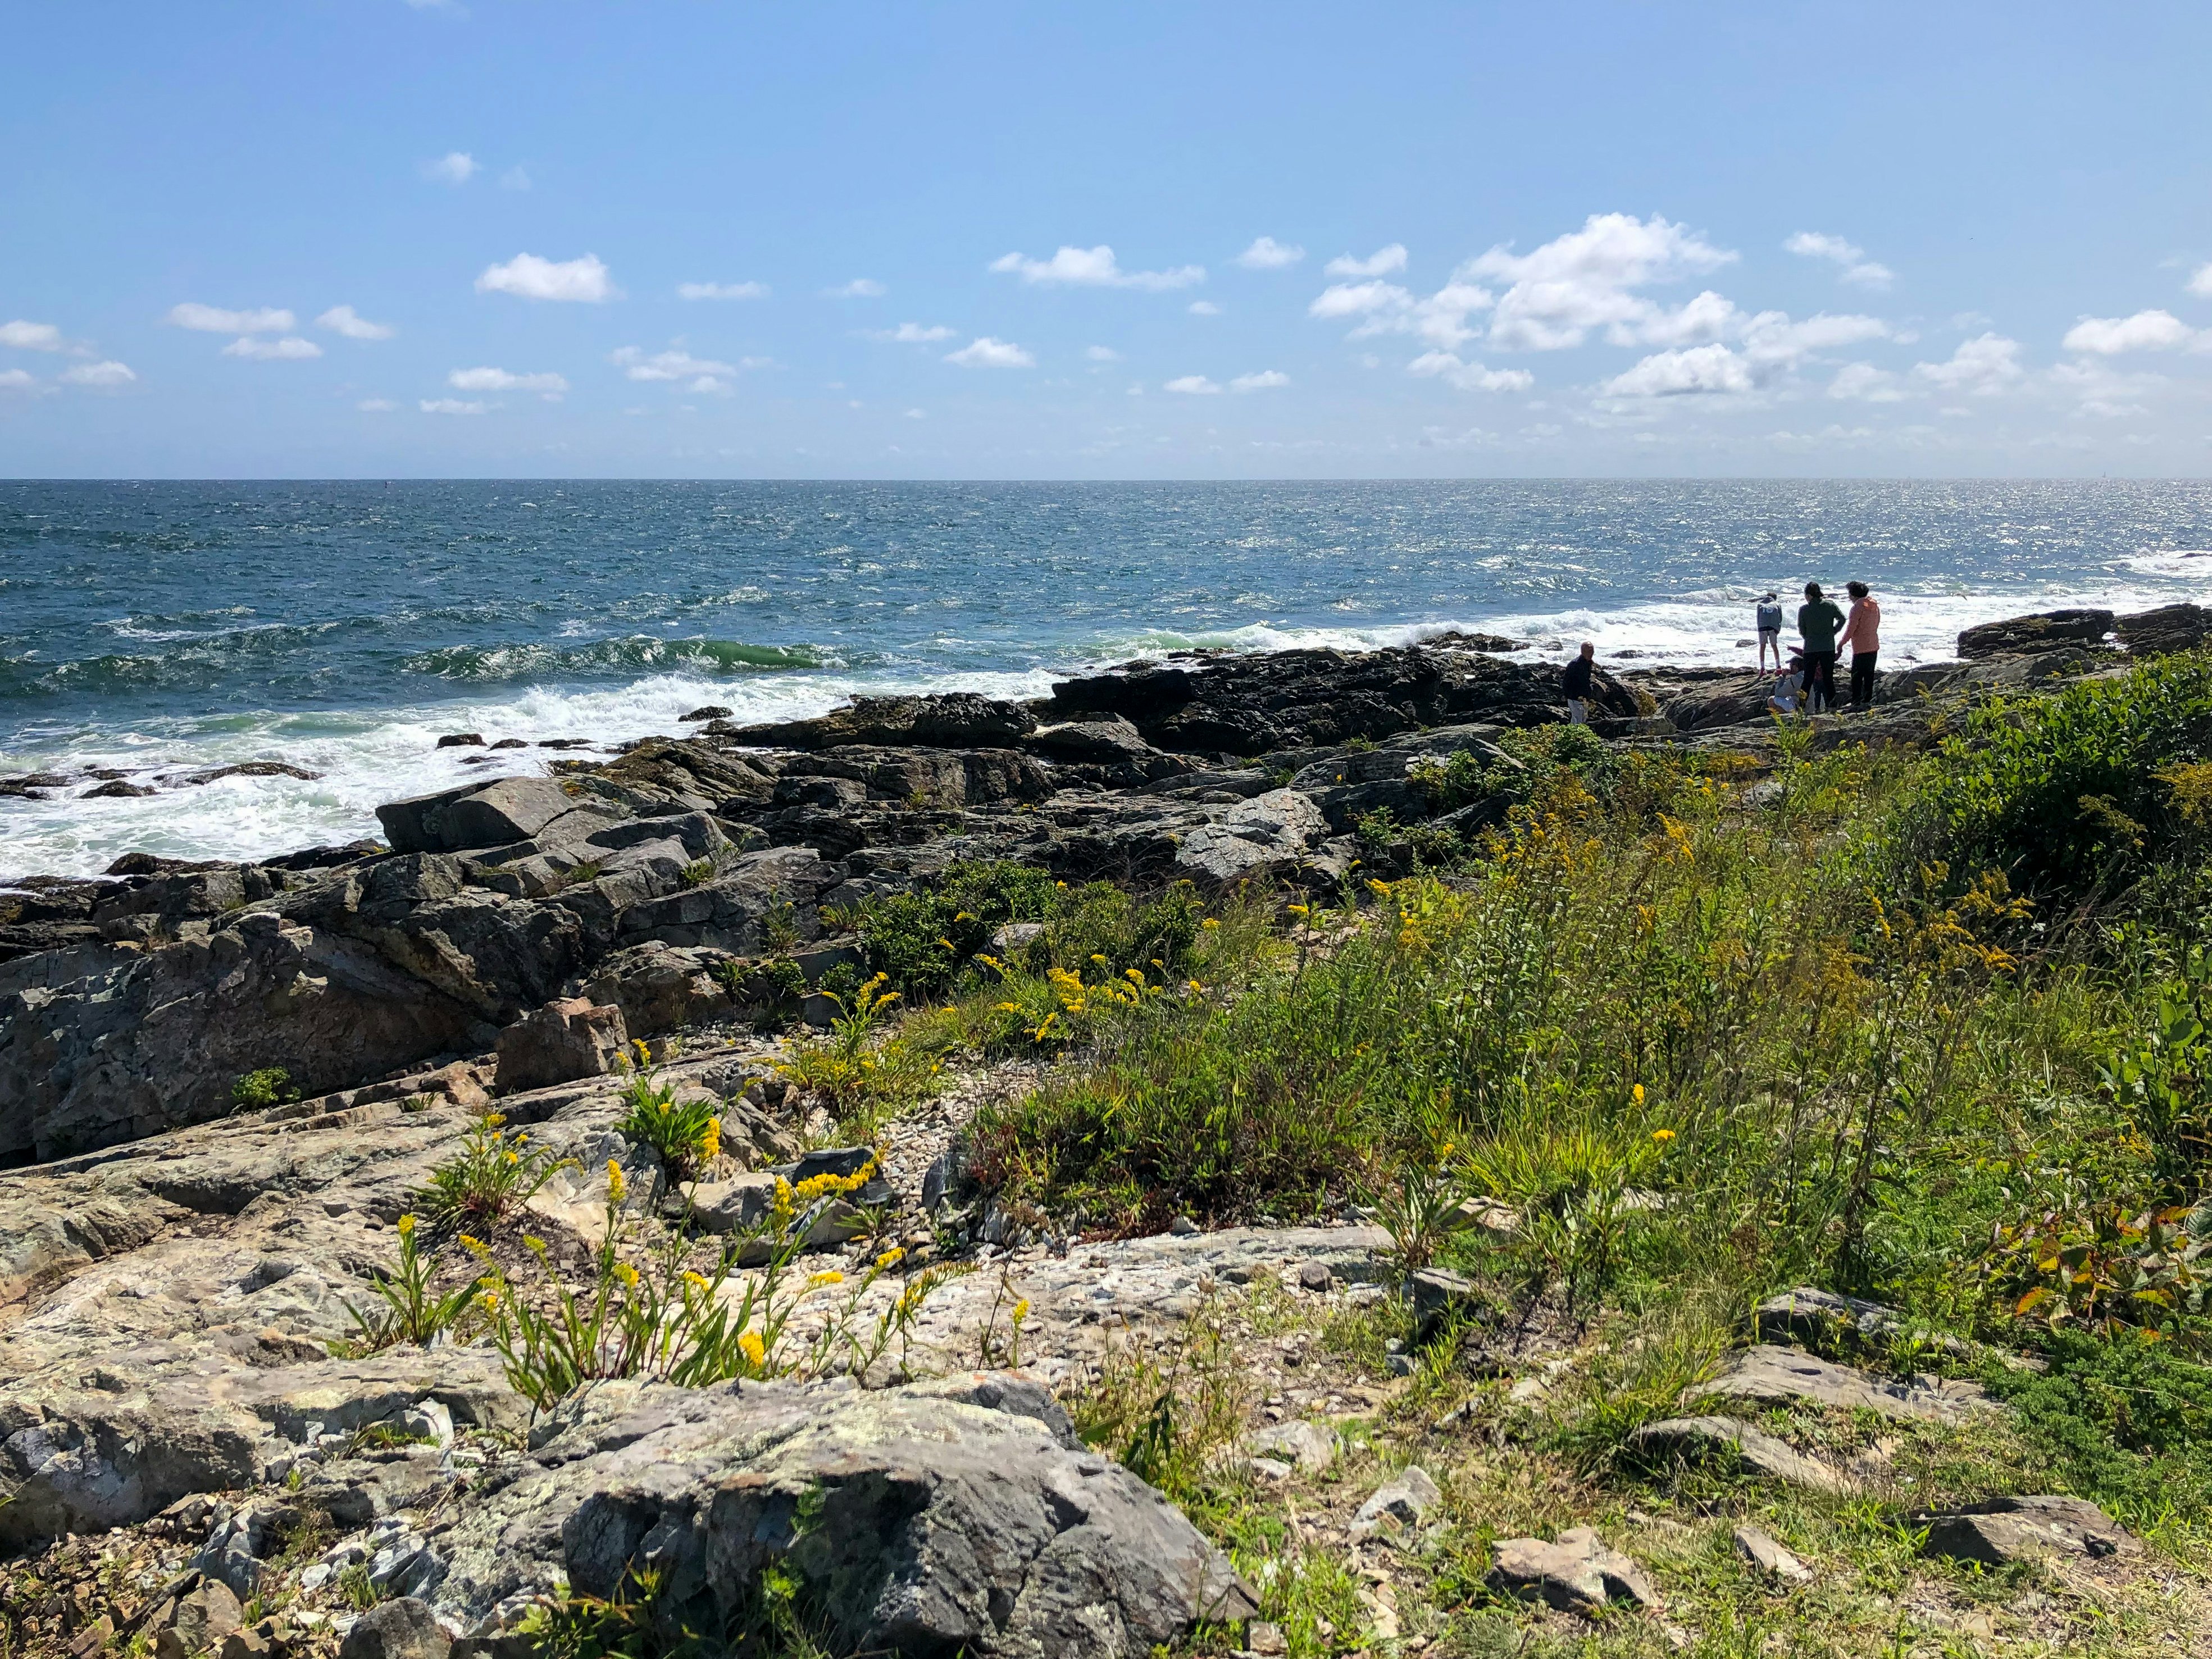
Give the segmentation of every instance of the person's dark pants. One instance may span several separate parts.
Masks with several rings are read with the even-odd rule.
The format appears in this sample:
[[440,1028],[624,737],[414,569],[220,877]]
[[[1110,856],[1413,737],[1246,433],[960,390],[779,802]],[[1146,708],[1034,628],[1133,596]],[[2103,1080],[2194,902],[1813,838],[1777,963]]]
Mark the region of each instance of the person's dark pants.
[[1876,679],[1876,652],[1856,651],[1850,663],[1850,701],[1853,709],[1862,709],[1870,707],[1874,696]]
[[1807,712],[1814,713],[1832,709],[1836,702],[1834,674],[1836,654],[1832,652],[1825,653],[1806,653]]

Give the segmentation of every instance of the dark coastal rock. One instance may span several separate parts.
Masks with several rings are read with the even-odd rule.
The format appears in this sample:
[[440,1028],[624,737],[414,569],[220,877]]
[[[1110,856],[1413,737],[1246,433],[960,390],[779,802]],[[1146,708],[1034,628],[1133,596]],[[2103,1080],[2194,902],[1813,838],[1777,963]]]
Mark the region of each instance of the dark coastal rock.
[[2116,614],[2107,610],[2084,608],[2061,610],[1977,625],[1961,631],[1956,639],[1959,656],[1969,659],[2008,653],[2044,651],[2064,645],[2096,646],[2115,629]]
[[680,723],[696,723],[729,718],[733,712],[729,707],[719,705],[705,705],[682,714],[679,718]]
[[2212,630],[2212,610],[2192,604],[2183,603],[2118,617],[2113,629],[2120,643],[2133,654],[2145,656],[2170,653],[2199,647]]
[[511,776],[379,806],[378,817],[394,851],[451,853],[502,846],[532,837],[578,804],[556,780]]
[[234,776],[262,777],[279,776],[307,781],[320,779],[322,774],[285,763],[263,760],[231,764],[162,780],[166,783],[179,787],[202,786]]
[[457,747],[483,747],[484,740],[481,735],[477,733],[458,733],[442,736],[438,739],[435,747],[441,749]]
[[580,998],[552,1000],[502,1030],[497,1040],[497,1092],[506,1094],[611,1073],[623,1059],[629,1038],[621,1008],[611,1006],[596,1006]]
[[754,746],[812,750],[855,744],[963,748],[1010,746],[1033,730],[1037,721],[1019,705],[968,692],[913,696],[857,697],[849,706],[814,719],[740,728],[732,734],[737,742]]
[[2047,1557],[2141,1555],[2144,1545],[2091,1502],[2072,1496],[2033,1495],[1990,1498],[1945,1514],[1916,1516],[1915,1521],[1928,1527],[1924,1553],[1996,1567]]
[[138,798],[154,795],[158,792],[150,787],[132,784],[125,781],[117,780],[99,784],[83,793],[78,799]]

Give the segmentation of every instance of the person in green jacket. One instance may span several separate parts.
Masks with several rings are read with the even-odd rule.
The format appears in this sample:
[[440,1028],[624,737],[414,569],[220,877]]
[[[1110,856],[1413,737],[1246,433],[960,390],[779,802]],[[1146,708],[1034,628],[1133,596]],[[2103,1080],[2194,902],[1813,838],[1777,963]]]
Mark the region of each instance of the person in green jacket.
[[1832,709],[1835,703],[1834,669],[1837,659],[1837,635],[1846,622],[1843,612],[1833,602],[1825,598],[1819,582],[1808,582],[1804,590],[1806,602],[1797,612],[1797,624],[1802,640],[1806,669],[1806,709],[1808,714]]

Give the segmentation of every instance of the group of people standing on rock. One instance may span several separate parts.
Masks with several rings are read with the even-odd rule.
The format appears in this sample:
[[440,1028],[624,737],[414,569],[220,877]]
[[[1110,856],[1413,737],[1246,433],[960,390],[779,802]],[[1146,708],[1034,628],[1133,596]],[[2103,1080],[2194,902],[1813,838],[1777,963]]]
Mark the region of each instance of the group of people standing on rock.
[[1856,711],[1869,708],[1875,693],[1881,609],[1864,582],[1852,580],[1845,586],[1851,603],[1848,617],[1815,581],[1808,583],[1796,618],[1802,644],[1792,650],[1785,672],[1780,639],[1784,612],[1775,592],[1769,592],[1758,603],[1756,612],[1759,679],[1766,678],[1770,652],[1777,680],[1767,705],[1774,714],[1832,712],[1838,706],[1835,671],[1842,647],[1850,647],[1850,708]]
[[[1766,705],[1776,714],[1831,713],[1838,706],[1834,672],[1842,647],[1850,647],[1849,706],[1854,712],[1871,707],[1875,687],[1881,607],[1863,581],[1851,580],[1845,585],[1851,605],[1848,615],[1825,595],[1819,582],[1808,582],[1796,621],[1802,644],[1792,649],[1785,672],[1780,638],[1784,613],[1776,592],[1769,592],[1757,603],[1758,681],[1766,679],[1770,652],[1776,679]],[[1562,671],[1560,682],[1571,723],[1586,724],[1591,709],[1595,646],[1586,641]]]

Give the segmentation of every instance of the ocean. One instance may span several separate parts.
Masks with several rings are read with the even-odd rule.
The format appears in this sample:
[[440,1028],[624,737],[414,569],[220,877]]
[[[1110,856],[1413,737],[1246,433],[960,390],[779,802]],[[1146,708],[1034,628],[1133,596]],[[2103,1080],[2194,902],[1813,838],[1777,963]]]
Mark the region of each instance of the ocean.
[[[680,714],[717,702],[743,722],[818,713],[854,692],[950,688],[1035,696],[1069,670],[1184,647],[1381,647],[1456,628],[1511,635],[1533,659],[1559,659],[1587,637],[1607,663],[1751,664],[1751,604],[1765,591],[1865,579],[1884,602],[1884,665],[1948,658],[1957,630],[1977,621],[2073,604],[2132,610],[2212,594],[2212,484],[2188,482],[1540,482],[1159,484],[465,482],[0,483],[0,775],[113,770],[142,782],[251,759],[283,760],[319,777],[236,777],[131,798],[88,798],[80,781],[43,800],[0,797],[0,874],[95,872],[130,849],[184,858],[246,858],[375,833],[374,805],[471,775],[441,733],[609,743],[678,729]],[[542,767],[549,750],[514,750],[515,770]]]

